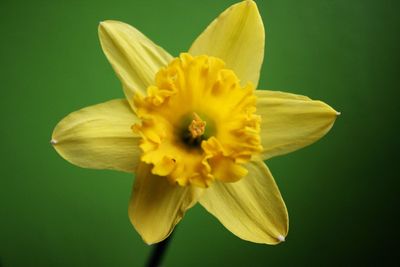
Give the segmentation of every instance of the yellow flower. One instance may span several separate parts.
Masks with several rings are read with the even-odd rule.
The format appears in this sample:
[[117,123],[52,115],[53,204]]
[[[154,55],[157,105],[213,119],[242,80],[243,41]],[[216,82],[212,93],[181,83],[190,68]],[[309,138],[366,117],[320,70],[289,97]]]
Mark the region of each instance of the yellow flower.
[[263,160],[299,149],[316,141],[328,132],[338,115],[336,111],[321,101],[314,101],[307,97],[278,91],[256,90],[264,53],[264,28],[256,4],[249,0],[235,4],[222,13],[194,42],[189,51],[175,58],[153,43],[135,28],[121,22],[111,21],[100,22],[99,35],[103,50],[122,83],[126,99],[118,99],[85,108],[67,115],[54,129],[51,142],[60,155],[75,165],[88,168],[118,170],[137,174],[128,211],[131,221],[146,243],[156,243],[166,238],[188,209],[198,202],[208,211],[219,219],[224,226],[240,238],[257,243],[274,244],[284,241],[288,231],[288,217],[286,208],[274,179]]

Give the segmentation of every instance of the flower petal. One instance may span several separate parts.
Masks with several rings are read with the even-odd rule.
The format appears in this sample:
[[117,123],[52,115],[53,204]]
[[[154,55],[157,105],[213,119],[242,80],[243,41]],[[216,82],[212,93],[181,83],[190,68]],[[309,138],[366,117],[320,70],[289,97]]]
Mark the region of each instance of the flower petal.
[[99,28],[99,36],[102,48],[105,54],[123,85],[124,92],[133,109],[134,107],[132,102],[134,93],[145,94],[148,86],[154,83],[155,74],[163,67],[167,65],[172,60],[172,56],[155,44],[135,28],[127,24],[116,21],[105,21],[100,23]]
[[246,165],[248,172],[247,176],[235,183],[226,183],[215,181],[210,188],[208,188],[199,201],[209,212],[219,219],[222,224],[233,233],[242,239],[257,243],[276,244],[283,241],[288,231],[288,216],[286,208],[277,186],[271,174],[266,165],[262,161],[257,162],[251,162]]
[[232,68],[241,80],[243,85],[250,81],[256,87],[259,80],[260,71],[263,60],[264,54],[265,35],[263,23],[257,7],[254,1],[247,0],[236,4],[226,10],[206,28],[206,29],[195,41],[188,52],[194,55],[200,55],[204,54],[221,58],[226,62],[228,68]]
[[151,244],[159,242],[167,238],[174,228],[177,223],[181,220],[187,210],[195,204],[197,200],[196,189],[189,186],[183,187],[169,182],[166,177],[158,176],[151,173],[151,166],[141,162],[137,171],[136,178],[129,207],[129,216],[132,223],[143,239],[146,243]]
[[279,155],[285,154],[296,150],[315,142],[326,134],[331,128],[339,113],[323,102],[314,100],[304,96],[275,91],[256,90],[257,100],[257,113],[262,116],[261,127],[261,140],[263,148],[262,156],[263,160]]
[[70,114],[58,123],[53,132],[51,142],[59,154],[68,161],[81,167],[99,169],[111,169],[130,172],[135,171],[141,152],[138,143],[140,139],[138,135],[134,134],[131,129],[132,125],[139,120],[129,106],[127,100],[112,100],[107,102],[84,108]]

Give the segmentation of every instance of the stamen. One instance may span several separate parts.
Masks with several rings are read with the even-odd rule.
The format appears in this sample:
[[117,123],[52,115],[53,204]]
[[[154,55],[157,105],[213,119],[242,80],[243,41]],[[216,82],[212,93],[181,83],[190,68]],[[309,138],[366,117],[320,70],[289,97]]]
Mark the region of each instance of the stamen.
[[195,139],[202,136],[204,134],[205,130],[206,122],[201,119],[198,114],[194,112],[193,115],[194,118],[188,128],[189,131],[191,135],[191,138]]

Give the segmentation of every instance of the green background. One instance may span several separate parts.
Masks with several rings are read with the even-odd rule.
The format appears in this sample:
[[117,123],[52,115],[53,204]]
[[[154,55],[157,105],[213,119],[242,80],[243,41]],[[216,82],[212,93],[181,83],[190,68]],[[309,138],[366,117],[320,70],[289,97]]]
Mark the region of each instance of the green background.
[[[268,162],[287,204],[291,221],[289,235],[286,242],[277,246],[259,245],[240,240],[228,231],[199,205],[189,211],[177,229],[163,266],[293,266],[396,265],[393,249],[397,238],[398,165],[399,131],[399,1],[335,0],[284,1],[280,0],[258,0],[258,4],[267,32],[266,56],[262,71],[260,88],[288,91],[323,100],[342,113],[329,134],[316,144],[291,154],[273,159]],[[174,55],[187,50],[193,40],[216,16],[235,1],[196,0],[186,1],[172,0],[146,1],[122,0],[104,1],[22,1],[0,0],[0,7],[0,119],[1,164],[0,205],[0,257],[2,266],[142,266],[151,251],[131,226],[126,212],[134,176],[122,173],[82,169],[65,162],[49,144],[51,133],[57,122],[69,113],[83,107],[123,96],[120,84],[100,48],[96,30],[100,20],[111,19],[121,20],[133,25]]]

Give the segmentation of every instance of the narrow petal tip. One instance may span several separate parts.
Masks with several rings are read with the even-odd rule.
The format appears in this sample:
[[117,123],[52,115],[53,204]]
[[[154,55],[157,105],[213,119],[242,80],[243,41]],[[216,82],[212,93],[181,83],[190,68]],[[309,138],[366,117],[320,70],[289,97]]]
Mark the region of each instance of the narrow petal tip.
[[98,27],[100,31],[100,28],[104,27],[106,23],[106,21],[99,21]]
[[341,115],[341,112],[336,112],[337,117],[338,116]]
[[103,21],[99,21],[99,26],[102,26],[106,24],[109,20],[101,20]]
[[282,235],[278,235],[277,238],[280,242],[285,242],[285,237]]
[[110,22],[113,22],[110,20],[102,20],[104,21],[99,21],[98,28],[99,31],[104,31],[108,28],[106,27],[109,26]]
[[51,139],[50,143],[51,145],[55,145],[59,142],[57,140],[53,139]]

